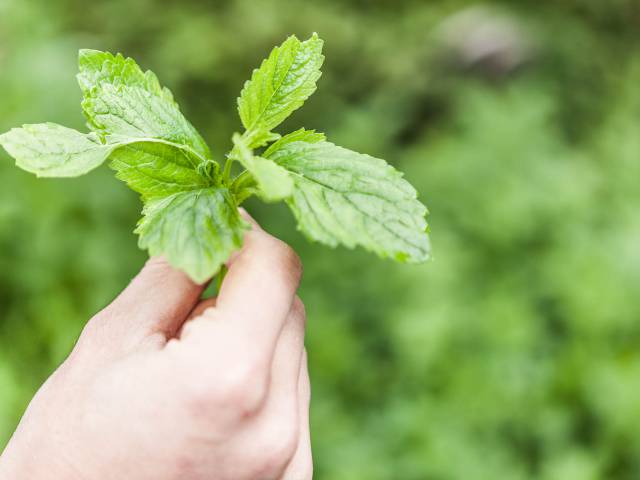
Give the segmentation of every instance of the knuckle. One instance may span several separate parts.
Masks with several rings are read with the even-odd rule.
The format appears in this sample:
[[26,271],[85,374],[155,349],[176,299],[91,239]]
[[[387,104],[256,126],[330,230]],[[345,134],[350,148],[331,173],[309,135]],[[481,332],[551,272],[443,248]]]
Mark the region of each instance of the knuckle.
[[306,310],[304,304],[300,298],[297,295],[294,299],[291,309],[291,314],[299,321],[304,324],[306,323]]
[[303,269],[302,263],[300,258],[293,248],[280,240],[276,240],[278,247],[278,253],[277,260],[285,275],[289,276],[294,282],[299,282],[302,275]]
[[297,430],[295,422],[289,422],[285,426],[279,425],[277,429],[272,429],[267,436],[261,441],[257,443],[256,450],[254,457],[256,460],[256,475],[260,478],[275,478],[280,476],[287,465],[293,457],[296,451],[298,444],[298,439]]
[[209,377],[193,382],[187,390],[189,409],[198,418],[205,418],[211,416],[218,417],[223,413],[227,419],[238,421],[255,416],[260,410],[265,400],[266,394],[266,379],[263,380],[264,375],[256,369],[244,366],[239,366],[231,368],[216,369]]
[[264,398],[264,387],[260,379],[260,375],[256,373],[251,369],[239,368],[241,369],[235,369],[223,376],[218,386],[217,396],[220,403],[229,408],[236,410],[241,414],[251,414],[257,411],[260,407]]

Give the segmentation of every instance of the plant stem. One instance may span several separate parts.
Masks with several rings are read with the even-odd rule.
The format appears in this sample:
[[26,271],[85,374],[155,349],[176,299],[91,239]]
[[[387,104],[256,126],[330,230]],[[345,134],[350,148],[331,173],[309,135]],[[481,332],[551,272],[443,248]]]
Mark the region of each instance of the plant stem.
[[227,266],[223,264],[221,267],[219,272],[217,276],[216,286],[217,288],[217,292],[215,293],[219,293],[225,276],[228,270]]
[[237,160],[240,153],[235,145],[227,156],[226,162],[224,166],[222,177],[223,184],[229,185],[230,181],[231,173],[233,162]]
[[233,158],[230,153],[227,157],[224,167],[222,175],[222,181],[223,185],[228,185],[230,177],[232,165],[234,161],[234,158]]
[[239,175],[235,177],[231,185],[232,190],[238,192],[243,187],[250,181],[254,179],[253,178],[248,170],[243,170]]
[[239,207],[245,200],[254,195],[257,194],[257,189],[253,188],[246,188],[241,191],[237,193],[236,194],[236,202]]

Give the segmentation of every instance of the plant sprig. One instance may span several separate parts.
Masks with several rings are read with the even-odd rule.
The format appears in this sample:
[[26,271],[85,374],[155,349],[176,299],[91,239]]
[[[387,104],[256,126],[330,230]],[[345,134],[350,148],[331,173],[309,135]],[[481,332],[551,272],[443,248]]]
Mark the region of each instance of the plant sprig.
[[[162,86],[151,71],[143,72],[133,59],[94,50],[80,50],[78,80],[84,96],[82,107],[90,132],[86,134],[52,123],[25,125],[0,135],[0,143],[16,160],[17,166],[40,177],[76,177],[87,173],[108,160],[117,177],[140,195],[144,204],[143,215],[135,231],[139,236],[139,246],[153,255],[164,255],[171,264],[189,274],[195,282],[203,282],[215,275],[234,250],[240,248],[247,224],[238,213],[238,206],[253,194],[266,202],[285,201],[292,211],[302,232],[312,240],[335,246],[341,244],[351,248],[359,245],[381,256],[412,263],[424,262],[431,253],[425,218],[427,210],[417,199],[416,191],[395,169],[382,160],[337,146],[327,141],[324,134],[302,128],[283,136],[272,131],[312,94],[321,75],[323,41],[314,33],[308,40],[300,42],[294,35],[274,49],[245,84],[238,100],[238,109],[244,132],[232,135],[232,147],[223,165],[214,160],[205,141],[181,112],[170,91]],[[233,174],[235,163],[243,168],[237,175]]]

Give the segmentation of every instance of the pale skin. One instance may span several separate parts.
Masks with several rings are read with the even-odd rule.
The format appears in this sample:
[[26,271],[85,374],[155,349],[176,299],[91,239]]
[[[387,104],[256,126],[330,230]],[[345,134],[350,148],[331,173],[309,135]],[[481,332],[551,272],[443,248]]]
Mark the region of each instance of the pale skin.
[[0,480],[308,480],[313,475],[308,420],[310,388],[304,344],[305,310],[296,294],[301,274],[300,261],[290,247],[268,234],[252,221],[253,229],[246,234],[242,250],[233,256],[217,299],[200,300],[203,288],[159,258],[151,259],[117,299],[88,322],[70,356],[43,385],[30,404],[14,436],[0,458]]

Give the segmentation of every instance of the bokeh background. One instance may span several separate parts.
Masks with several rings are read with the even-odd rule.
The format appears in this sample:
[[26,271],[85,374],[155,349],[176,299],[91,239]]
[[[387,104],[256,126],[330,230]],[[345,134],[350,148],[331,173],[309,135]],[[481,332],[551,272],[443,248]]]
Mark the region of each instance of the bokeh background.
[[[248,209],[271,231],[298,249],[306,266],[302,293],[309,315],[308,347],[314,392],[312,422],[317,478],[335,480],[541,479],[546,480],[640,479],[640,2],[633,0],[527,0],[478,4],[459,0],[352,0],[294,1],[116,0],[92,3],[81,0],[0,0],[0,131],[25,123],[52,121],[83,129],[79,91],[74,80],[77,49],[94,48],[125,52],[153,71],[173,90],[185,113],[209,141],[217,159],[229,149],[230,133],[240,128],[234,102],[245,78],[274,45],[293,32],[304,38],[317,30],[326,41],[326,61],[318,92],[279,131],[284,132],[302,125],[324,131],[336,143],[386,159],[404,171],[429,207],[435,259],[424,266],[404,266],[376,259],[361,251],[333,250],[304,241],[286,208],[249,202]],[[146,259],[131,231],[141,211],[138,199],[105,168],[78,180],[38,180],[14,167],[10,157],[0,152],[0,447],[5,444],[33,392],[68,353],[86,320],[119,292]]]

